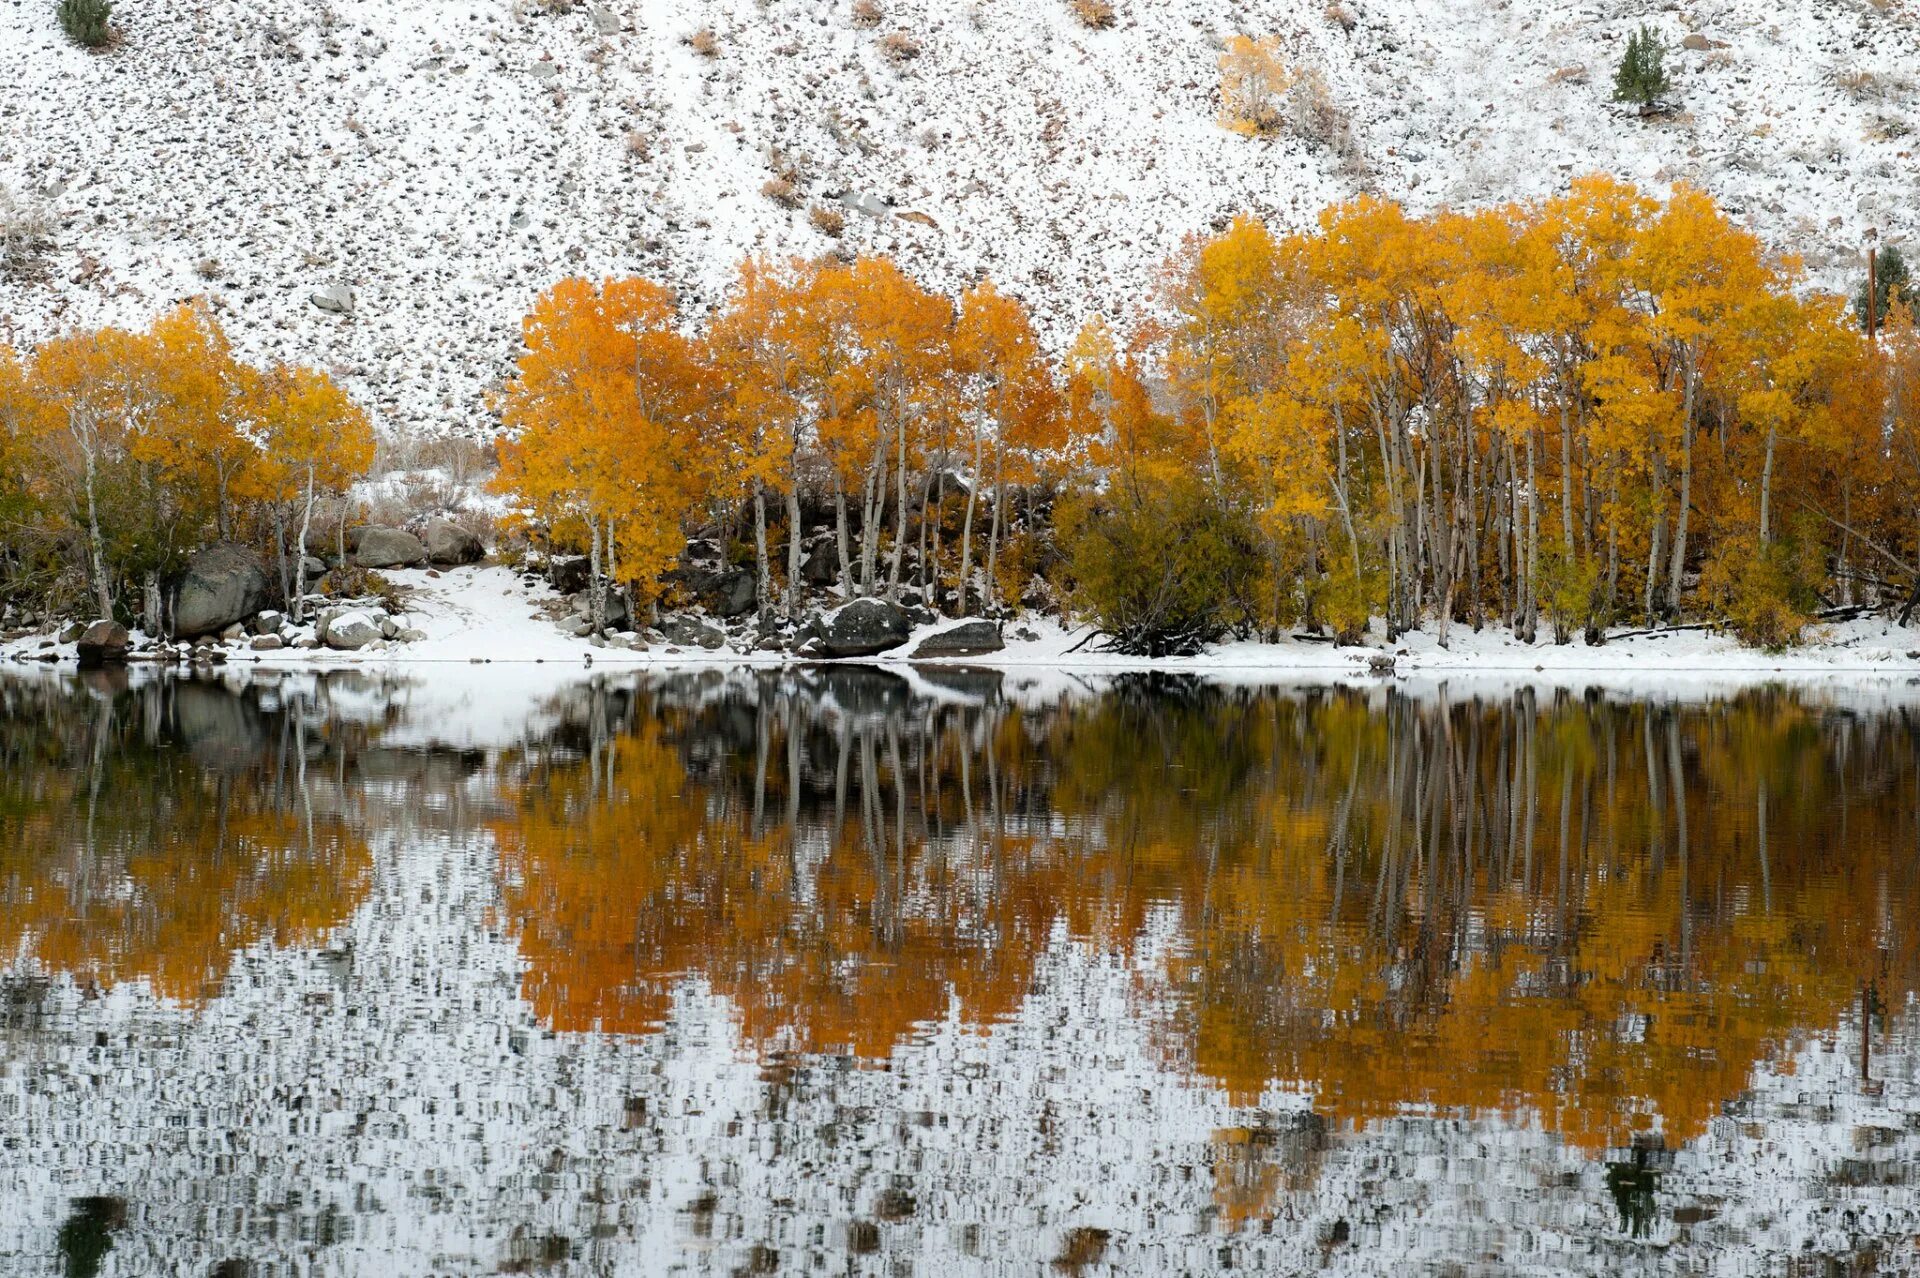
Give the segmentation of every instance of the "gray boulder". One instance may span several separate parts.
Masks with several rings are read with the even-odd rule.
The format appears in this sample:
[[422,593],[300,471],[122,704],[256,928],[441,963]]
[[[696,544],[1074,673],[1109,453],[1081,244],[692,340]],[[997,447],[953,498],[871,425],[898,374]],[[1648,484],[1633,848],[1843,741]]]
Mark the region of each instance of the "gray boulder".
[[838,549],[835,536],[830,533],[812,539],[804,546],[804,556],[801,567],[801,577],[806,584],[818,587],[833,585],[838,579],[839,573]]
[[695,617],[669,617],[659,628],[664,642],[684,647],[698,647],[709,650],[716,650],[725,644],[725,633],[720,629]]
[[[626,628],[632,619],[624,593],[603,585],[604,613],[604,625],[617,629]],[[583,589],[575,594],[570,601],[575,614],[584,617],[591,617],[592,592]]]
[[333,615],[325,621],[321,638],[327,647],[343,651],[357,651],[382,638],[382,629],[376,620],[363,611],[351,610]]
[[411,566],[426,561],[427,549],[420,539],[400,529],[377,527],[368,527],[362,530],[353,556],[355,563],[364,568],[375,569]]
[[256,636],[251,641],[250,646],[251,650],[258,652],[281,650],[285,645],[284,641],[276,634],[269,633]]
[[354,309],[354,296],[352,290],[345,285],[337,284],[323,287],[312,292],[309,299],[312,305],[325,312],[336,314],[351,314]]
[[906,609],[880,599],[862,598],[845,605],[827,618],[815,618],[811,627],[814,640],[813,650],[830,657],[841,658],[875,655],[901,646],[906,642],[911,628],[911,617]]
[[423,530],[422,537],[429,562],[439,565],[462,565],[474,563],[484,557],[485,549],[479,537],[449,520],[434,519],[428,521]]
[[946,658],[973,656],[1002,651],[1005,647],[997,622],[976,619],[963,621],[924,637],[916,646],[910,655],[911,659]]
[[596,33],[605,36],[617,34],[622,28],[621,18],[609,8],[603,5],[593,5],[589,11],[591,21]]
[[100,620],[89,625],[77,640],[77,655],[81,669],[97,669],[110,664],[118,664],[126,662],[130,638],[124,627],[110,620]]
[[259,636],[277,635],[287,620],[283,614],[276,610],[263,610],[252,619],[251,626],[252,633]]
[[252,552],[243,547],[222,542],[194,554],[174,587],[173,624],[176,637],[191,638],[223,630],[261,611],[273,597],[269,578]]
[[753,611],[757,604],[755,575],[747,570],[737,570],[715,575],[701,592],[700,598],[710,611],[722,618],[733,618],[743,616]]

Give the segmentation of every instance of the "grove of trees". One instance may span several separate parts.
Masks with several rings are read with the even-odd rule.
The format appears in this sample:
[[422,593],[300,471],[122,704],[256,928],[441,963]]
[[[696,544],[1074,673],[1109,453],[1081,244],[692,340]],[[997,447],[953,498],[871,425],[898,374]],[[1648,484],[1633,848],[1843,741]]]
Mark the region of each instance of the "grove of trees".
[[60,336],[23,355],[0,348],[0,589],[8,596],[102,617],[137,616],[151,634],[165,633],[164,584],[195,551],[214,541],[240,542],[261,551],[278,569],[283,595],[297,598],[304,542],[320,504],[340,498],[371,464],[375,439],[370,421],[331,377],[315,369],[280,365],[256,369],[235,355],[219,323],[203,304],[189,302],[163,315],[142,333],[112,327]]
[[750,537],[763,614],[794,613],[810,511],[830,526],[841,593],[908,597],[955,613],[1002,608],[1038,589],[1071,597],[1129,651],[1183,651],[1231,632],[1273,635],[1300,624],[1351,640],[1381,617],[1389,640],[1412,627],[1505,624],[1530,641],[1546,623],[1559,643],[1617,626],[1705,618],[1769,647],[1792,642],[1823,609],[1885,605],[1907,618],[1920,598],[1920,337],[1900,296],[1871,344],[1843,299],[1807,289],[1796,261],[1771,254],[1700,192],[1681,187],[1663,204],[1609,177],[1584,177],[1554,198],[1423,218],[1373,198],[1328,208],[1312,232],[1282,236],[1249,217],[1186,245],[1123,331],[1096,317],[1058,358],[1042,346],[1024,304],[983,281],[955,301],[922,287],[889,261],[749,262],[706,324],[687,324],[669,291],[643,280],[562,281],[528,315],[518,375],[503,393],[502,485],[561,542],[589,549],[607,575],[652,598],[690,526],[715,509],[733,509]]

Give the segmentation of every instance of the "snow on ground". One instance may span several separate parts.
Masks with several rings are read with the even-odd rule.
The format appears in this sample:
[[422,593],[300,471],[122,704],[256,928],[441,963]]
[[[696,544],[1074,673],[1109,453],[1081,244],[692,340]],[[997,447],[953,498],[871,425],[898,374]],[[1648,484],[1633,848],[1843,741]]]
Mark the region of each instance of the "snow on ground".
[[[857,24],[850,0],[216,0],[119,7],[123,46],[95,56],[64,41],[50,0],[0,2],[0,187],[53,221],[45,269],[0,276],[0,339],[26,343],[70,325],[141,321],[178,299],[209,293],[245,354],[313,362],[341,373],[387,428],[484,428],[484,392],[508,370],[520,316],[540,289],[564,274],[645,273],[678,285],[695,311],[714,302],[740,254],[886,250],[946,290],[988,273],[1035,306],[1056,343],[1092,312],[1128,313],[1169,252],[1243,208],[1300,228],[1327,202],[1368,190],[1426,209],[1550,193],[1579,171],[1610,170],[1657,190],[1678,179],[1704,185],[1776,247],[1803,254],[1819,284],[1848,287],[1867,228],[1896,243],[1919,232],[1920,19],[1915,0],[1528,0],[1117,0],[1114,30],[1083,29],[1060,0],[881,0],[878,25]],[[1351,145],[1235,137],[1216,122],[1219,45],[1230,34],[1278,34],[1292,62],[1319,70],[1351,130]],[[1611,70],[1627,31],[1644,21],[1666,35],[1682,113],[1660,124],[1629,118],[1609,102]],[[832,241],[808,220],[814,206],[846,208],[846,238]],[[350,315],[317,309],[311,294],[341,284],[355,292]],[[800,199],[787,209],[761,191],[785,174]],[[890,61],[881,41],[906,33],[919,56]],[[711,59],[687,44],[704,27],[714,33]]]
[[[1005,651],[939,663],[1008,670],[1043,688],[1079,675],[1145,670],[1204,672],[1216,677],[1283,675],[1319,680],[1370,676],[1373,661],[1391,656],[1394,674],[1430,679],[1459,674],[1516,678],[1529,682],[1575,676],[1587,682],[1658,686],[1708,679],[1734,686],[1780,675],[1900,678],[1920,677],[1920,627],[1900,627],[1876,617],[1813,627],[1804,646],[1776,654],[1745,648],[1728,635],[1693,630],[1637,635],[1601,645],[1522,643],[1503,630],[1473,631],[1456,625],[1443,648],[1431,632],[1412,632],[1390,646],[1380,642],[1378,625],[1368,645],[1346,649],[1304,640],[1224,643],[1198,656],[1148,659],[1103,652],[1086,625],[1068,627],[1041,617],[1007,624]],[[439,663],[541,663],[576,667],[777,664],[794,659],[778,653],[655,647],[640,651],[595,646],[562,633],[550,615],[556,596],[544,584],[533,588],[506,566],[487,565],[443,570],[389,570],[385,575],[405,592],[407,609],[394,619],[426,637],[379,651],[342,652],[290,648],[262,654],[233,649],[229,662],[271,668],[402,667]],[[74,649],[28,636],[0,646],[0,662],[51,652],[71,661]],[[869,661],[899,668],[925,636],[956,623],[944,621],[918,629],[904,646]]]

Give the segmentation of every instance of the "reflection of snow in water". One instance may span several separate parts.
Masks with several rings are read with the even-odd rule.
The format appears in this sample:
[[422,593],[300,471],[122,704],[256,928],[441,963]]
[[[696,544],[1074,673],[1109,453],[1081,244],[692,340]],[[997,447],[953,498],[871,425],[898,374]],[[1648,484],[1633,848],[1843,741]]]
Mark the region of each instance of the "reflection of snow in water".
[[[1772,1272],[1789,1256],[1884,1248],[1883,1271],[1912,1266],[1920,1209],[1904,1173],[1920,1153],[1920,1018],[1898,1015],[1876,1060],[1877,1096],[1859,1087],[1852,1020],[1771,1067],[1692,1144],[1658,1160],[1645,1236],[1623,1229],[1623,1182],[1527,1117],[1410,1115],[1327,1133],[1302,1095],[1274,1087],[1258,1109],[1234,1107],[1183,1060],[1165,957],[1184,943],[1173,915],[1155,915],[1128,959],[1053,937],[1019,1013],[985,1033],[952,1020],[928,1026],[883,1069],[833,1060],[749,1061],[724,1001],[689,980],[659,1034],[617,1039],[547,1031],[520,996],[519,942],[499,915],[498,849],[471,827],[491,796],[423,744],[510,746],[545,733],[561,713],[565,681],[524,700],[459,679],[394,684],[359,675],[289,682],[331,719],[372,730],[342,805],[365,802],[374,817],[376,884],[325,952],[257,948],[236,959],[220,997],[199,1010],[164,1005],[131,985],[89,999],[64,979],[36,983],[21,965],[0,1016],[0,1275],[53,1272],[58,1233],[75,1197],[115,1194],[130,1204],[105,1273],[199,1273],[238,1257],[276,1273],[483,1273],[507,1267],[602,1273],[731,1273],[778,1256],[781,1270],[1022,1273],[1071,1251],[1137,1274],[1226,1272]],[[751,693],[755,676],[709,671],[676,689],[680,705]],[[870,687],[821,698],[849,718],[885,713],[893,703]]]
[[[1910,1249],[1920,1210],[1900,1171],[1920,1155],[1920,1097],[1912,1016],[1896,1019],[1877,1097],[1860,1094],[1848,1026],[1771,1070],[1658,1180],[1653,1229],[1640,1241],[1625,1235],[1604,1167],[1522,1120],[1405,1117],[1319,1140],[1296,1120],[1306,1100],[1275,1090],[1262,1111],[1236,1110],[1169,1061],[1152,1028],[1158,964],[1150,952],[1127,962],[1056,939],[1020,1014],[988,1033],[939,1023],[881,1069],[816,1059],[765,1072],[742,1054],[725,1005],[689,982],[660,1034],[620,1040],[548,1032],[521,1001],[515,940],[494,927],[494,851],[485,837],[408,836],[378,849],[379,884],[327,953],[253,951],[237,961],[224,996],[198,1012],[163,1005],[128,987],[88,1001],[67,984],[15,985],[0,1088],[6,1142],[0,1156],[0,1273],[48,1273],[70,1198],[112,1193],[131,1204],[108,1273],[199,1273],[236,1256],[282,1271],[385,1274],[489,1271],[569,1254],[580,1272],[732,1272],[772,1249],[784,1271],[844,1267],[846,1252],[872,1246],[936,1272],[1031,1273],[1081,1228],[1107,1231],[1105,1258],[1126,1272],[1416,1272],[1448,1262],[1529,1272],[1763,1272],[1787,1254],[1868,1246]],[[1271,1143],[1284,1175],[1272,1222],[1228,1231],[1216,1194],[1221,1128],[1259,1126],[1309,1137]]]

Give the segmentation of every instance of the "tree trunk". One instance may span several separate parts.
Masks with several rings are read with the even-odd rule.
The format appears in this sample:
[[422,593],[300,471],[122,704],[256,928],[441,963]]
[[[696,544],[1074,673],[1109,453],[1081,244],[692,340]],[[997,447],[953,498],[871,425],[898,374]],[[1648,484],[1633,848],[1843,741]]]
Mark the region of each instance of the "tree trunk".
[[836,522],[836,540],[841,592],[843,597],[851,598],[853,591],[853,572],[847,516],[846,493],[837,471],[834,478],[834,495]]
[[770,562],[768,552],[764,484],[756,479],[754,486],[753,502],[756,557],[756,600],[760,617],[764,621],[771,616],[773,605],[771,590]]
[[602,558],[599,518],[589,515],[587,520],[590,536],[589,613],[593,634],[600,635],[605,627],[605,589],[602,578]]
[[790,619],[797,618],[802,567],[801,558],[801,515],[797,476],[790,476],[786,497],[789,522],[787,581],[785,610]]

